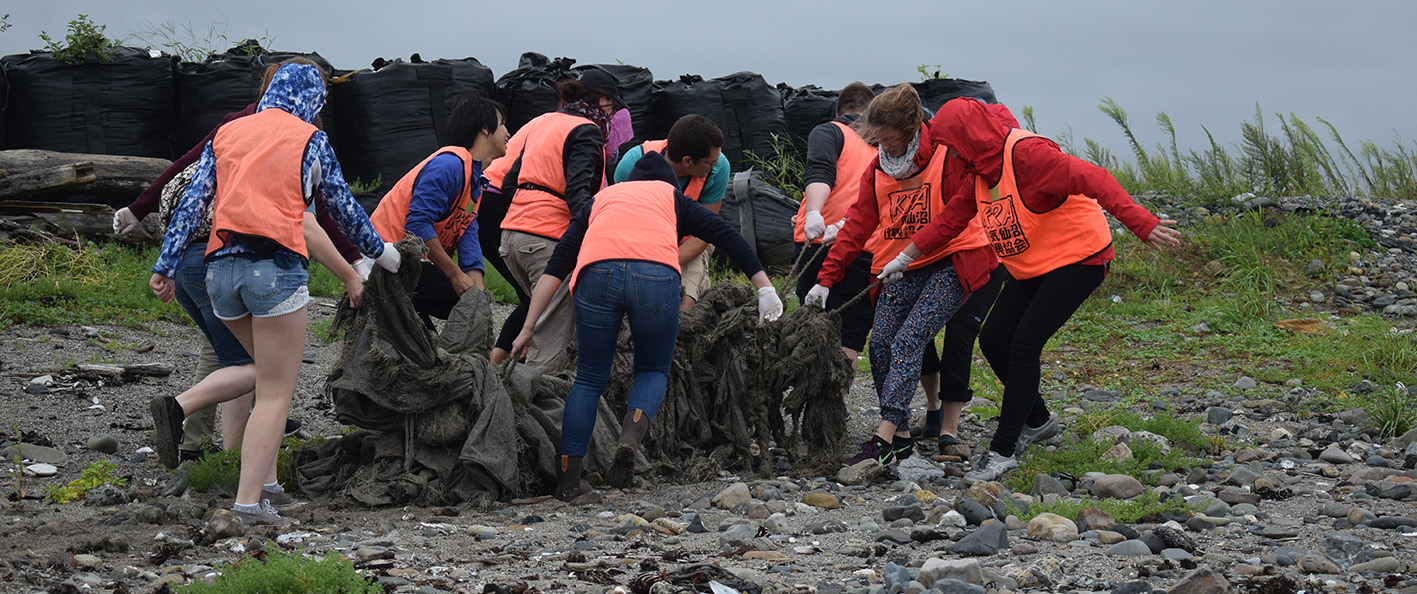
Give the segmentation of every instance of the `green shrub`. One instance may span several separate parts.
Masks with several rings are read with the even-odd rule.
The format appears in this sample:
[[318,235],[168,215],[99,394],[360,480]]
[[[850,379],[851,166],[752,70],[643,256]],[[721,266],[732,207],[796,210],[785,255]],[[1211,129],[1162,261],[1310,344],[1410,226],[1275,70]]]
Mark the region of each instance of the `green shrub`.
[[154,297],[148,283],[152,274],[150,269],[157,256],[158,247],[139,248],[113,243],[97,244],[84,242],[76,249],[58,245],[31,245],[0,241],[0,324],[25,324],[47,326],[70,324],[119,324],[146,328],[152,321],[163,319],[179,323],[190,323],[177,304],[164,304]]
[[208,586],[198,581],[175,589],[179,594],[245,594],[249,593],[276,594],[333,593],[352,594],[383,594],[384,588],[357,573],[351,562],[332,551],[321,557],[305,557],[300,551],[288,553],[278,548],[248,556],[235,563],[218,565],[219,576],[212,585]]
[[118,42],[105,38],[103,34],[107,25],[96,25],[85,15],[81,14],[74,20],[69,21],[67,33],[62,43],[55,41],[43,30],[39,36],[45,43],[45,50],[53,52],[56,60],[68,64],[82,64],[90,53],[102,61],[109,62],[113,59],[110,49],[117,46]]
[[81,472],[81,476],[65,485],[52,484],[45,487],[46,500],[56,504],[63,504],[82,499],[86,493],[93,489],[106,484],[120,486],[126,484],[126,479],[116,478],[111,474],[116,468],[116,464],[111,461],[103,460],[91,463]]
[[[240,477],[241,448],[238,446],[231,449],[207,454],[197,461],[189,474],[189,486],[200,492],[206,492],[214,486],[220,486],[234,492]],[[284,438],[277,456],[277,479],[291,490],[299,490],[297,485],[290,476],[288,466],[291,450],[324,442],[324,438],[317,436],[307,440],[302,440],[291,437]]]

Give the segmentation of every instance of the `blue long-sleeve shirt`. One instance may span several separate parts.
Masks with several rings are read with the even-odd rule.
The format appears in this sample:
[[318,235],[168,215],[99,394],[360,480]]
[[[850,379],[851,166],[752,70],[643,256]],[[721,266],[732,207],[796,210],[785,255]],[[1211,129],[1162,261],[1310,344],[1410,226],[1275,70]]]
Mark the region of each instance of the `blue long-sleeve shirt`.
[[[431,243],[438,241],[435,229],[435,223],[447,217],[466,183],[463,163],[457,155],[444,152],[426,163],[416,178],[410,199],[408,214],[405,223],[406,230]],[[478,236],[478,221],[475,216],[457,243],[457,258],[460,269],[464,272],[483,269],[482,252]],[[476,181],[471,188],[473,204],[477,203],[487,182],[482,176],[481,163],[473,159],[472,168],[473,176]]]
[[[383,242],[363,209],[352,196],[327,136],[323,131],[316,131],[308,141],[302,163],[303,193],[307,204],[318,198],[322,201],[336,224],[362,253],[373,258],[383,253]],[[170,278],[174,277],[187,245],[215,196],[217,182],[213,144],[207,142],[186,193],[173,211],[161,251],[152,271]],[[308,122],[313,122],[324,102],[325,86],[317,70],[309,65],[288,64],[278,70],[260,103],[257,112],[272,108],[281,109]],[[233,240],[213,255],[249,252],[253,250]]]

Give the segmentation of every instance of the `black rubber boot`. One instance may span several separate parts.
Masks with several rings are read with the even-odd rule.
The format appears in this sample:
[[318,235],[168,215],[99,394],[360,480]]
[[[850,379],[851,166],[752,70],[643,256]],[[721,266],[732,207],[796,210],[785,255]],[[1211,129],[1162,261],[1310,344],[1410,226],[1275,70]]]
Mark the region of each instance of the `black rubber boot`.
[[644,436],[647,432],[650,420],[649,415],[638,409],[630,409],[622,421],[622,428],[616,451],[610,467],[606,470],[605,479],[608,484],[620,488],[634,487],[634,466],[636,455]]
[[591,492],[592,488],[589,483],[581,479],[583,456],[571,456],[561,455],[558,461],[558,481],[554,496],[563,501],[570,502],[581,496]]

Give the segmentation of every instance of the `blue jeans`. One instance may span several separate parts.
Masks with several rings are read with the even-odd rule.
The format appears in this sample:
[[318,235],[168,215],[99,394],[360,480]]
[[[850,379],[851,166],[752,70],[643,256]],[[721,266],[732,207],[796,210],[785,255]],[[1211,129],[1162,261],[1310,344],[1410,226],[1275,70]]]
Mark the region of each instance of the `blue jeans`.
[[258,318],[275,317],[292,313],[307,305],[309,301],[307,270],[301,266],[282,267],[278,262],[279,254],[272,258],[253,259],[244,254],[216,256],[208,263],[206,280],[213,311],[222,320],[238,320],[250,315]]
[[634,351],[634,375],[627,408],[643,410],[651,420],[665,396],[668,374],[674,354],[679,317],[680,277],[673,269],[661,264],[636,261],[612,260],[589,265],[582,269],[577,277],[573,295],[578,350],[577,371],[573,385],[567,397],[562,421],[561,454],[584,457],[595,424],[599,401],[609,379],[623,320],[628,317]]
[[206,285],[207,267],[205,260],[206,242],[194,242],[187,247],[179,268],[175,285],[175,298],[202,332],[215,351],[219,363],[224,367],[252,364],[253,360],[238,340],[214,313]]

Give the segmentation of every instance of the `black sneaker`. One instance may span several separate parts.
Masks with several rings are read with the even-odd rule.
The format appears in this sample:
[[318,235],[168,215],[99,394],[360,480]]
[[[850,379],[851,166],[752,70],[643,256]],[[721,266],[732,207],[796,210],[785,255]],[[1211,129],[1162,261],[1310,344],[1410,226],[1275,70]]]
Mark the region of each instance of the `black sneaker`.
[[159,458],[160,463],[169,468],[176,468],[180,462],[178,451],[183,435],[183,426],[184,414],[175,397],[156,396],[150,400],[150,412],[154,420],[153,447]]
[[287,418],[284,429],[283,436],[289,436],[297,432],[302,427],[302,423],[299,419],[291,418]]
[[913,456],[915,441],[913,437],[904,437],[895,435],[891,444],[892,453],[896,462],[900,462]]
[[869,440],[861,444],[857,454],[844,463],[850,466],[872,458],[883,465],[889,464],[895,460],[895,453],[891,443],[873,435]]
[[964,442],[957,437],[952,435],[942,433],[938,439],[938,448],[941,453],[945,453],[946,449],[952,446],[961,444]]

